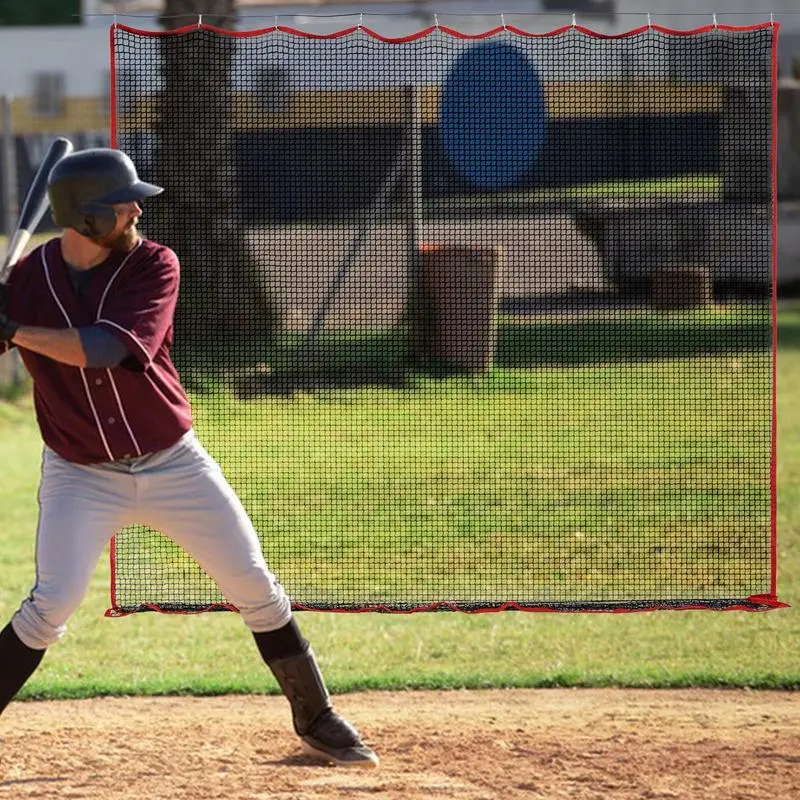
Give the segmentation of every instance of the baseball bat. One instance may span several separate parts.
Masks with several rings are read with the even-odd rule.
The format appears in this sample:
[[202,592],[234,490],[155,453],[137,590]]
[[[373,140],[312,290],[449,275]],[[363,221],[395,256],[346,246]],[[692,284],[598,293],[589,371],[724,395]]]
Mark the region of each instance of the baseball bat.
[[0,273],[0,284],[6,282],[13,268],[21,257],[29,241],[45,214],[49,204],[47,193],[48,176],[54,165],[73,150],[73,145],[67,138],[57,138],[52,144],[39,166],[26,195],[16,226],[10,238],[6,255]]

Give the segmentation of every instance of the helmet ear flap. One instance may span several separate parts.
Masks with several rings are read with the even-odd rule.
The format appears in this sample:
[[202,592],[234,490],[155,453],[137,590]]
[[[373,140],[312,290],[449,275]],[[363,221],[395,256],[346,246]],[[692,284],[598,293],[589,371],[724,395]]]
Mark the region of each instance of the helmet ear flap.
[[86,203],[79,206],[78,213],[84,221],[81,225],[72,226],[82,235],[91,238],[103,237],[111,233],[116,225],[116,214],[111,206],[93,203]]

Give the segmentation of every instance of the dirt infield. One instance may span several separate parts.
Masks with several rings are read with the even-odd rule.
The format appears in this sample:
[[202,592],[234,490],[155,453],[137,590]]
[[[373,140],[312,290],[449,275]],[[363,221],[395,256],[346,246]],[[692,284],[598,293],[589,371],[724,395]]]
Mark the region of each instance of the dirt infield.
[[318,765],[302,755],[289,728],[288,707],[281,697],[106,699],[72,702],[13,703],[6,713],[0,731],[0,798],[115,798],[143,800],[224,798],[231,800],[377,797],[401,800],[519,798],[702,798],[706,800],[800,798],[800,694],[738,691],[493,690],[487,691],[376,693],[338,696],[337,707],[355,721],[383,758],[379,770],[357,771]]

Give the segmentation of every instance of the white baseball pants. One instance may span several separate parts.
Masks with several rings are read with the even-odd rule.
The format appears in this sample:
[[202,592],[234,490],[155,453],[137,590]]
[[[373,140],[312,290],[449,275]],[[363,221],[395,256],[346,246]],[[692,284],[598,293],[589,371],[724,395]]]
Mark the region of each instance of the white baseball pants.
[[115,532],[130,524],[146,524],[163,533],[187,551],[216,582],[226,599],[237,607],[245,624],[253,633],[272,631],[288,623],[292,616],[289,598],[266,564],[253,526],[239,499],[217,465],[190,431],[171,448],[135,459],[88,466],[70,463],[45,446],[39,492],[40,511],[36,545],[36,584],[11,621],[15,632],[23,643],[33,649],[45,649],[64,635],[67,621],[83,599],[103,549]]

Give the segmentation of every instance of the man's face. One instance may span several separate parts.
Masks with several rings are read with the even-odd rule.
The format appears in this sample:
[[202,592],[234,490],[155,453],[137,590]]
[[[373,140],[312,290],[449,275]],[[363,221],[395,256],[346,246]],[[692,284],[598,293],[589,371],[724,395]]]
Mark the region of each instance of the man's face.
[[118,252],[130,252],[135,246],[139,237],[136,225],[142,213],[142,209],[136,201],[114,204],[113,208],[116,215],[116,226],[107,236],[93,238],[94,243]]

